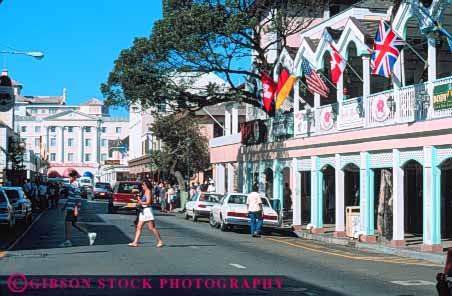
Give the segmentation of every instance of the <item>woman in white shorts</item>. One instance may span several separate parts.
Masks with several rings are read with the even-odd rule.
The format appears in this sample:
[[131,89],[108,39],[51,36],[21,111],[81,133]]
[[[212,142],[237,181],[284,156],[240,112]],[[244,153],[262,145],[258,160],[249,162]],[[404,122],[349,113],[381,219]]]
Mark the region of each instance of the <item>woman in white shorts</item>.
[[147,223],[148,228],[154,235],[157,239],[157,247],[162,247],[164,244],[163,240],[162,240],[158,231],[155,227],[154,221],[154,217],[150,206],[151,202],[151,190],[152,186],[149,180],[144,180],[142,185],[144,193],[142,197],[137,199],[137,203],[139,204],[141,208],[138,221],[136,228],[135,238],[133,242],[129,243],[128,246],[134,247],[138,247],[138,243],[142,230],[144,224]]

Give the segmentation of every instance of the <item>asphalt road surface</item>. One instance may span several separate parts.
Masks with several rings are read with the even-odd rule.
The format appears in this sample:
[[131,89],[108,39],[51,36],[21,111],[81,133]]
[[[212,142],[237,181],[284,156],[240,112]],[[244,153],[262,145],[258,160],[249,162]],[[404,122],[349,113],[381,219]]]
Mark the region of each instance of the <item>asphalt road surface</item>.
[[127,247],[134,234],[134,213],[106,214],[106,203],[96,202],[84,202],[80,220],[85,223],[88,229],[99,234],[94,246],[89,246],[87,237],[73,230],[73,248],[58,248],[64,237],[64,213],[59,210],[50,210],[44,213],[13,248],[0,253],[0,295],[12,295],[11,291],[23,291],[25,295],[251,295],[436,295],[435,274],[441,271],[442,267],[430,262],[362,251],[345,247],[333,246],[299,239],[286,232],[252,239],[245,230],[224,232],[210,227],[207,221],[193,222],[184,220],[182,215],[161,214],[155,210],[156,224],[166,244],[164,248],[155,248],[156,240],[149,231],[145,228],[138,248]]

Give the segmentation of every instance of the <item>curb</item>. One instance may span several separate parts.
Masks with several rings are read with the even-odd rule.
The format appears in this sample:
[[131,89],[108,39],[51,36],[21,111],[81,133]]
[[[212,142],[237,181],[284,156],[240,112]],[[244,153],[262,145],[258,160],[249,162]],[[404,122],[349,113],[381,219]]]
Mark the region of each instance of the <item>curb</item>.
[[13,249],[25,236],[31,229],[39,220],[42,216],[43,214],[47,212],[47,210],[46,210],[42,212],[33,220],[33,221],[23,233],[11,244],[10,244],[6,250],[6,252],[7,252]]
[[339,245],[358,249],[375,251],[381,253],[394,255],[402,257],[406,257],[420,260],[424,260],[440,264],[444,264],[445,260],[445,254],[438,254],[404,249],[400,249],[379,244],[372,244],[355,241],[351,241],[344,239],[320,235],[316,235],[302,231],[293,231],[299,238],[304,239],[323,242],[325,243]]

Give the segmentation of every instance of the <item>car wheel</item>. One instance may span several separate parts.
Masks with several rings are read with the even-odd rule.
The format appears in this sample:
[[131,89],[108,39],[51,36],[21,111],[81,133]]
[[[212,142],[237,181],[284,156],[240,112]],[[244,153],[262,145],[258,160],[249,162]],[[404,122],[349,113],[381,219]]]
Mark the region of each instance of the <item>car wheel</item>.
[[193,209],[192,217],[192,221],[195,222],[196,222],[198,218],[197,219],[196,213]]
[[188,220],[189,218],[188,212],[189,211],[185,210],[185,219]]
[[221,231],[225,232],[229,230],[229,226],[226,224],[225,224],[223,220],[221,220],[220,229]]
[[218,227],[217,226],[217,223],[215,221],[212,213],[210,213],[209,220],[209,225],[214,228]]
[[108,213],[111,214],[116,214],[116,212],[117,212],[115,207],[110,203],[109,202],[108,209]]
[[26,217],[26,224],[28,225],[32,224],[33,218],[32,214],[30,211]]

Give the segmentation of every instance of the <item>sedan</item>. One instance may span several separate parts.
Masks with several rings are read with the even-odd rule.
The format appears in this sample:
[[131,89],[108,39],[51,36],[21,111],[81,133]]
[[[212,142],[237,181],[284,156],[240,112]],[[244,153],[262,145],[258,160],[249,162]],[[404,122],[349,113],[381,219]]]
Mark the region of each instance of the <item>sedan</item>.
[[185,208],[185,219],[189,220],[190,216],[194,222],[200,217],[210,218],[211,209],[214,205],[218,203],[222,196],[220,194],[210,193],[200,192],[202,193],[197,193],[186,203]]
[[94,199],[107,199],[107,200],[111,197],[112,193],[112,189],[109,183],[103,183],[97,182],[94,187],[93,192]]
[[13,206],[11,204],[5,192],[1,189],[0,190],[0,224],[5,225],[7,225],[9,230],[13,229],[15,225],[15,218]]
[[20,187],[2,187],[2,189],[6,194],[14,210],[14,215],[16,220],[20,220],[28,224],[32,223],[32,206],[30,200],[26,198],[23,189]]
[[[211,226],[219,226],[222,231],[227,231],[233,226],[249,226],[250,221],[247,209],[247,195],[242,193],[227,193],[219,203],[213,206],[209,222]],[[280,226],[280,224],[277,212],[271,208],[269,200],[265,197],[261,196],[264,214],[263,226],[268,230],[270,230]]]

